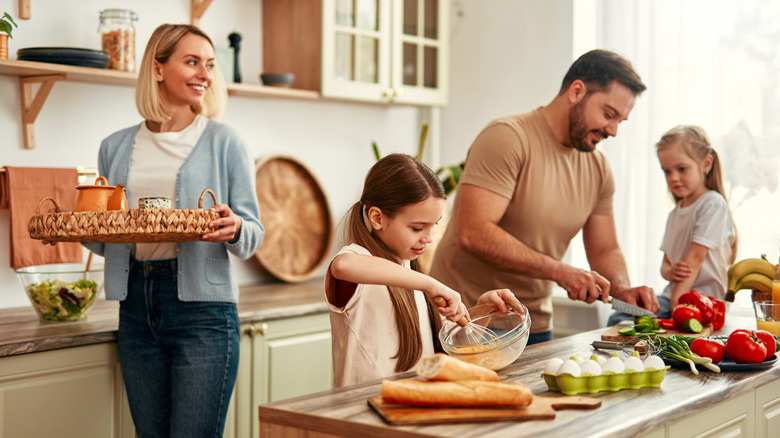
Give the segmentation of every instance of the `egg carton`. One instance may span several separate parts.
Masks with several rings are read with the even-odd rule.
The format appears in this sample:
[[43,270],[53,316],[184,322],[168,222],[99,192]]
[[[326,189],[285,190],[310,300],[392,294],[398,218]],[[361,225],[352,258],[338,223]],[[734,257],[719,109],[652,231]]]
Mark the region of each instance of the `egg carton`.
[[619,391],[625,389],[638,389],[646,387],[660,387],[670,366],[666,366],[663,370],[649,369],[642,371],[634,371],[630,370],[622,373],[606,372],[600,375],[589,375],[576,377],[567,373],[561,374],[543,373],[542,376],[550,391],[557,391],[567,395],[573,395],[583,393],[595,393],[605,391]]

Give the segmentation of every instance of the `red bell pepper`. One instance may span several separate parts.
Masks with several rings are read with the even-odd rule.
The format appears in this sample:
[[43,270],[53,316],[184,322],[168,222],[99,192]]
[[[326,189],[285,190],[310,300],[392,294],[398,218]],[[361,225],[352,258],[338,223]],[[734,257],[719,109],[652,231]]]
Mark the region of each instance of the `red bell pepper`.
[[712,321],[713,329],[717,330],[721,329],[724,325],[725,321],[726,307],[725,302],[715,298],[710,297],[710,301],[712,302],[714,309],[715,316]]
[[703,325],[705,325],[713,322],[715,315],[715,309],[713,303],[709,297],[694,289],[681,295],[677,304],[691,304],[697,307],[701,311],[702,317],[701,321]]

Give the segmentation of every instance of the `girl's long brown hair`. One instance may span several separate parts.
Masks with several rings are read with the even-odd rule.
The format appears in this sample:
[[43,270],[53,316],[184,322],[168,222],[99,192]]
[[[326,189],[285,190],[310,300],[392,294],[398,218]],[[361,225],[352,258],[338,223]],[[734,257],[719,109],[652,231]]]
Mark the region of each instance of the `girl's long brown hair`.
[[[374,256],[381,257],[401,265],[404,261],[391,251],[373,232],[363,215],[372,207],[378,207],[386,216],[393,218],[403,207],[421,202],[432,196],[446,200],[445,192],[440,180],[430,168],[412,156],[395,153],[381,159],[368,171],[360,200],[351,207],[347,215],[346,240],[364,247]],[[406,371],[416,364],[422,355],[423,345],[420,332],[420,324],[413,290],[388,286],[396,323],[399,333],[399,343],[397,353],[393,358],[397,358],[396,372]],[[431,303],[426,300],[434,337],[433,341],[436,351],[443,351],[437,337],[441,322]],[[411,269],[420,272],[418,260],[412,260]]]
[[[680,125],[671,129],[665,133],[656,145],[657,150],[679,143],[687,155],[691,158],[701,163],[710,155],[713,159],[711,168],[705,177],[705,185],[708,189],[717,191],[728,202],[725,192],[721,168],[718,155],[712,146],[706,133],[701,127],[693,125]],[[735,238],[732,247],[732,255],[730,263],[733,263],[736,259],[737,246],[736,227],[735,225]],[[676,204],[681,198],[671,193]]]

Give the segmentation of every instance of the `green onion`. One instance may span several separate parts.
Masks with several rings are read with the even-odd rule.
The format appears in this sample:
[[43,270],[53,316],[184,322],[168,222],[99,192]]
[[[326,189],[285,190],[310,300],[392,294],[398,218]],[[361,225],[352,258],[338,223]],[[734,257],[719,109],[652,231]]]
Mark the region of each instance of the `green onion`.
[[677,360],[688,364],[692,372],[698,376],[698,370],[695,364],[700,364],[705,367],[716,373],[720,372],[720,368],[712,362],[711,358],[702,357],[692,352],[690,348],[690,344],[695,338],[679,335],[674,335],[667,337],[662,337],[658,336],[654,338],[640,334],[638,336],[646,341],[651,349],[658,352],[659,356]]

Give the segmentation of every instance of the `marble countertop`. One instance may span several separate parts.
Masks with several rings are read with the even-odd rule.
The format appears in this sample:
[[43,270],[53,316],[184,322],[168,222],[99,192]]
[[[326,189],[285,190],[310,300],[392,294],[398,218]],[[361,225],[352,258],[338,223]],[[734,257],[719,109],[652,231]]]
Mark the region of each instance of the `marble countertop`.
[[[616,437],[633,436],[652,431],[755,389],[772,383],[780,379],[780,364],[764,369],[715,373],[703,371],[696,375],[685,369],[670,369],[660,388],[627,389],[615,392],[608,391],[584,395],[602,400],[602,406],[594,410],[560,410],[554,420],[520,421],[496,421],[393,426],[386,423],[368,406],[367,399],[381,395],[381,379],[259,406],[260,432],[269,436],[326,436],[331,437],[380,436],[403,438],[437,437],[480,438],[529,437]],[[602,328],[527,347],[518,360],[498,373],[503,381],[518,382],[527,385],[535,395],[554,397],[561,393],[549,391],[541,375],[546,362],[551,358],[582,357],[610,352],[597,353],[590,345],[595,340],[599,340],[606,329]],[[716,334],[726,334],[737,328],[755,328],[755,320],[750,318],[727,318],[727,325]],[[409,372],[391,378],[413,377],[415,373]]]
[[[100,299],[95,304],[84,321],[63,323],[40,321],[32,306],[0,309],[0,357],[77,346],[116,341],[119,302]],[[327,312],[328,308],[322,293],[323,278],[315,278],[305,282],[292,284],[279,283],[245,286],[241,287],[238,307],[239,317],[242,324]]]

